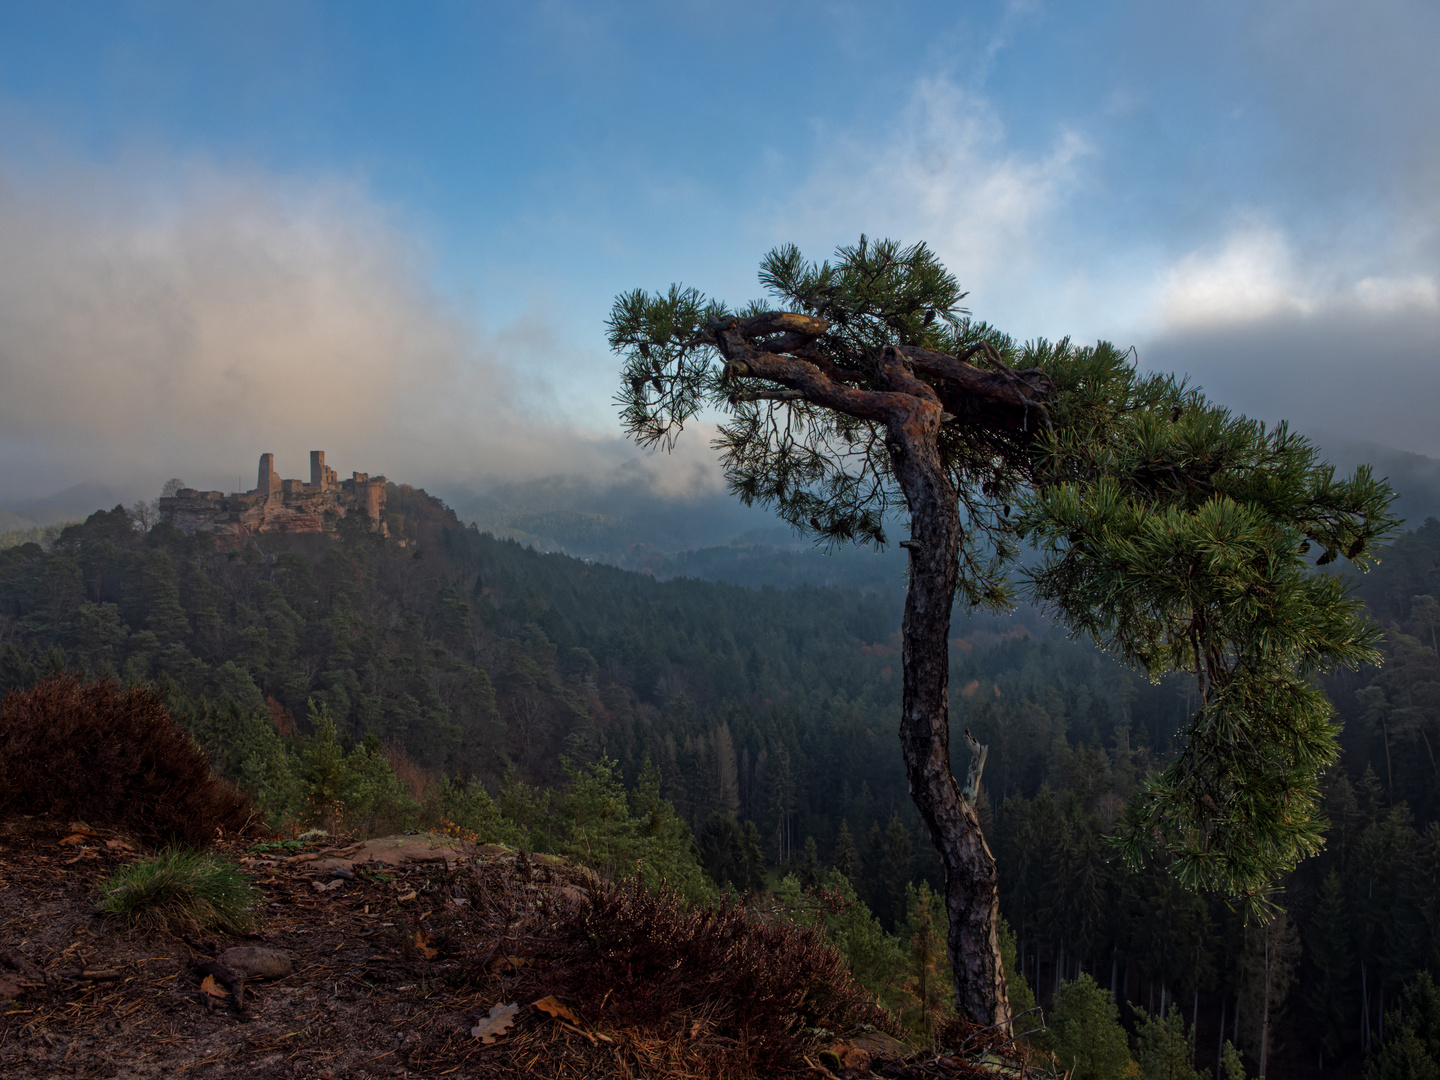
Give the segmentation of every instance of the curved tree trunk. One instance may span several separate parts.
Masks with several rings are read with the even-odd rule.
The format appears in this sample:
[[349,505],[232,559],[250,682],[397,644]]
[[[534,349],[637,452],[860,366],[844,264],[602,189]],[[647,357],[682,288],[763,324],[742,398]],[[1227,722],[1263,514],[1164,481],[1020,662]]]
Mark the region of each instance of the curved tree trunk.
[[941,420],[938,403],[888,424],[893,468],[910,508],[912,537],[903,543],[909,553],[910,577],[903,624],[903,699],[900,738],[911,795],[928,828],[944,869],[946,906],[949,919],[948,945],[959,1014],[976,1023],[1010,1029],[1010,1008],[998,941],[998,875],[995,861],[983,837],[975,808],[964,796],[950,766],[948,695],[948,637],[957,582],[961,531],[957,495],[940,462],[935,435]]

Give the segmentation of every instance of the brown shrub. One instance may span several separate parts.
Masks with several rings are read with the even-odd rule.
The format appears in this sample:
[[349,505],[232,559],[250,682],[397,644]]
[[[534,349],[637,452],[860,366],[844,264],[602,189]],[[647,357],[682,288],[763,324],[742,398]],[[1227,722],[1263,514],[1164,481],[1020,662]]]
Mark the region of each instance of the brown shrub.
[[0,818],[16,813],[49,814],[122,828],[145,840],[200,845],[214,836],[217,829],[243,832],[253,817],[248,798],[232,784],[212,776],[207,758],[169,715],[158,692],[146,686],[125,688],[110,680],[82,685],[74,675],[58,674],[29,689],[11,692],[0,704]]
[[864,1023],[890,1028],[889,1019],[850,975],[840,954],[812,929],[762,921],[729,904],[692,908],[668,888],[650,889],[632,880],[610,883],[589,876],[582,893],[573,884],[563,889],[542,870],[534,883],[523,855],[518,868],[508,873],[477,871],[476,915],[487,925],[481,929],[475,981],[485,983],[497,958],[512,954],[527,958],[503,991],[516,999],[559,992],[587,1023],[663,1034],[677,1025],[691,1038],[701,1033],[712,1038],[706,1054],[715,1068],[743,1073],[799,1066],[816,1041],[806,1028],[842,1032]]

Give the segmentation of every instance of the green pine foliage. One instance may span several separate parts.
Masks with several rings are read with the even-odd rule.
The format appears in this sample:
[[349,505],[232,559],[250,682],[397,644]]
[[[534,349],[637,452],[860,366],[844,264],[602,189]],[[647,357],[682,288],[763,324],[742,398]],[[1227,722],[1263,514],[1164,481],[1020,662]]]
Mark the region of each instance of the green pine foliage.
[[1002,917],[998,929],[1001,955],[1006,975],[1008,994],[1012,1015],[1015,1019],[1015,1031],[1017,1036],[1022,1036],[1029,1031],[1043,1028],[1043,1019],[1039,1014],[1035,995],[1019,964],[1015,934],[1006,920]]
[[1240,1054],[1227,1038],[1223,1044],[1219,1074],[1219,1080],[1246,1080],[1246,1074]]
[[1074,980],[1064,983],[1055,997],[1046,1032],[1038,1038],[1042,1045],[1054,1054],[1060,1069],[1069,1071],[1072,1080],[1133,1080],[1139,1077],[1139,1067],[1131,1057],[1125,1030],[1120,1024],[1118,1010],[1110,993],[1098,986],[1087,973]]
[[585,768],[568,767],[566,784],[558,789],[541,789],[525,784],[512,775],[495,799],[505,823],[518,834],[520,846],[568,858],[615,880],[631,878],[654,885],[662,882],[690,902],[711,898],[716,891],[699,864],[691,832],[661,795],[659,770],[647,769],[636,790],[627,793],[613,760],[604,758]]
[[792,922],[821,929],[844,958],[850,972],[857,982],[873,995],[877,1003],[893,1014],[903,1015],[907,1009],[913,1010],[915,1001],[906,984],[910,976],[911,960],[905,942],[900,936],[887,933],[847,879],[833,869],[827,873],[819,889],[806,894],[795,875],[786,875],[779,882],[772,897],[778,916]]
[[1135,1036],[1137,1062],[1142,1080],[1203,1080],[1201,1073],[1192,1067],[1193,1049],[1192,1032],[1189,1032],[1177,1006],[1172,1004],[1165,1016],[1150,1016],[1142,1009],[1136,1009],[1137,1022]]
[[1365,1080],[1435,1080],[1440,1077],[1440,990],[1428,972],[1423,972],[1404,988],[1399,1009],[1387,1016],[1386,1039],[1366,1063]]
[[906,917],[901,938],[907,939],[908,971],[906,987],[915,1002],[905,1019],[928,1039],[933,1040],[940,1027],[954,1016],[954,991],[947,948],[948,923],[942,898],[936,896],[924,881],[918,884],[910,883],[906,885]]

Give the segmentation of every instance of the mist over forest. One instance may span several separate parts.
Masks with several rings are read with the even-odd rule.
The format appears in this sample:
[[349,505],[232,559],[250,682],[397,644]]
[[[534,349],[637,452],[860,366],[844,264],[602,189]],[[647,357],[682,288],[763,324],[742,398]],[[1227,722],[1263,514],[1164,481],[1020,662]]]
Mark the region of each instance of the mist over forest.
[[[122,506],[0,551],[0,692],[21,688],[57,669],[159,684],[218,765],[281,816],[302,806],[298,771],[319,710],[354,754],[379,746],[407,768],[482,786],[503,803],[514,781],[560,789],[576,771],[606,764],[631,789],[653,768],[712,888],[746,887],[746,829],[760,869],[803,887],[843,880],[884,932],[904,940],[918,885],[938,888],[939,867],[911,803],[894,742],[904,565],[891,554],[815,551],[735,510],[683,515],[634,487],[624,499],[553,481],[495,492],[470,504],[482,530],[421,490],[391,484],[388,542],[352,529],[337,541],[266,534],[230,553],[159,524],[147,530]],[[1177,1005],[1204,1061],[1227,1039],[1256,1055],[1258,1002],[1267,991],[1285,1002],[1272,1016],[1271,1064],[1310,1057],[1318,1044],[1333,1063],[1357,1059],[1378,1042],[1380,1019],[1415,973],[1440,962],[1440,927],[1432,894],[1440,877],[1440,715],[1432,708],[1440,677],[1433,632],[1440,607],[1440,526],[1432,521],[1406,534],[1357,589],[1385,630],[1386,667],[1330,677],[1326,688],[1344,724],[1342,762],[1323,779],[1329,845],[1283,883],[1284,916],[1260,934],[1223,903],[1179,889],[1161,862],[1126,870],[1104,840],[1136,785],[1171,753],[1173,735],[1194,705],[1194,684],[1176,676],[1154,685],[1025,608],[1009,616],[956,616],[951,638],[952,729],[969,729],[990,746],[981,814],[1001,869],[1002,911],[1014,936],[1013,966],[1048,1009],[1065,983],[1087,973],[1122,1003],[1160,1016]]]
[[[584,865],[621,887],[669,882],[680,921],[711,904],[815,935],[885,1023],[928,1052],[971,1023],[1008,1036],[1002,969],[1015,1015],[1043,1022],[1019,1042],[1070,1079],[1440,1078],[1440,609],[1440,10],[1433,2],[1060,5],[1049,0],[861,4],[556,0],[529,5],[146,0],[106,5],[0,5],[0,695],[64,686],[145,694],[205,785],[234,782],[273,841],[432,831]],[[83,1071],[59,982],[45,978],[51,1017],[0,1008],[0,1057]],[[1003,598],[985,557],[1024,537],[1008,568],[1052,603],[950,612],[949,594]],[[333,1063],[338,1074],[432,1074],[409,1034]],[[724,1056],[750,1036],[711,1023],[707,1003],[671,1043]],[[1343,478],[1366,465],[1395,491],[1396,535],[1361,576],[1389,522],[1381,487]],[[497,993],[522,965],[502,950],[478,965]],[[809,1054],[825,1027],[769,1007]],[[411,1004],[439,983],[427,975],[395,987],[397,1026]],[[79,933],[46,954],[55,972],[90,946]],[[0,939],[0,1005],[23,972]],[[1308,439],[1337,472],[1314,471],[1281,426]],[[435,961],[418,915],[400,954]],[[334,896],[292,880],[308,905]]]

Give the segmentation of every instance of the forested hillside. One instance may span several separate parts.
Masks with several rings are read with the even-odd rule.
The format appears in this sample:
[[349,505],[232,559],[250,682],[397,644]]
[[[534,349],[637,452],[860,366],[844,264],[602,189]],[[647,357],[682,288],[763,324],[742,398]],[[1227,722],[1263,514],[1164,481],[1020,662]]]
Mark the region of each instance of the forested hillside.
[[[894,735],[899,696],[899,590],[823,588],[757,591],[685,578],[665,580],[525,548],[466,527],[426,493],[402,486],[389,490],[390,540],[354,525],[337,541],[268,535],[242,552],[221,552],[160,525],[143,534],[120,507],[65,529],[47,550],[32,542],[0,552],[0,690],[19,688],[56,669],[158,683],[231,773],[258,768],[246,734],[260,724],[272,739],[308,734],[312,716],[332,717],[342,746],[387,745],[421,768],[499,787],[507,770],[535,785],[563,782],[565,761],[579,767],[611,757],[632,788],[650,760],[712,878],[744,888],[744,827],[753,823],[766,860],[812,882],[826,866],[841,870],[888,928],[907,918],[906,884],[937,873],[907,793]],[[1017,962],[1048,1003],[1059,982],[1084,972],[1154,1013],[1177,1001],[1199,1029],[1199,1065],[1214,1063],[1223,1034],[1258,1054],[1269,987],[1271,1054],[1297,1067],[1354,1058],[1381,1036],[1382,1016],[1417,971],[1440,966],[1440,658],[1440,524],[1431,521],[1402,542],[1357,589],[1387,631],[1388,665],[1328,685],[1346,725],[1346,760],[1325,780],[1328,850],[1299,869],[1280,898],[1287,912],[1265,931],[1246,930],[1224,906],[1179,891],[1161,867],[1122,869],[1104,839],[1138,778],[1162,758],[1191,701],[1184,681],[1153,686],[1031,614],[956,620],[952,648],[954,722],[991,745],[984,792],[1002,878],[1004,912],[1017,937]]]

